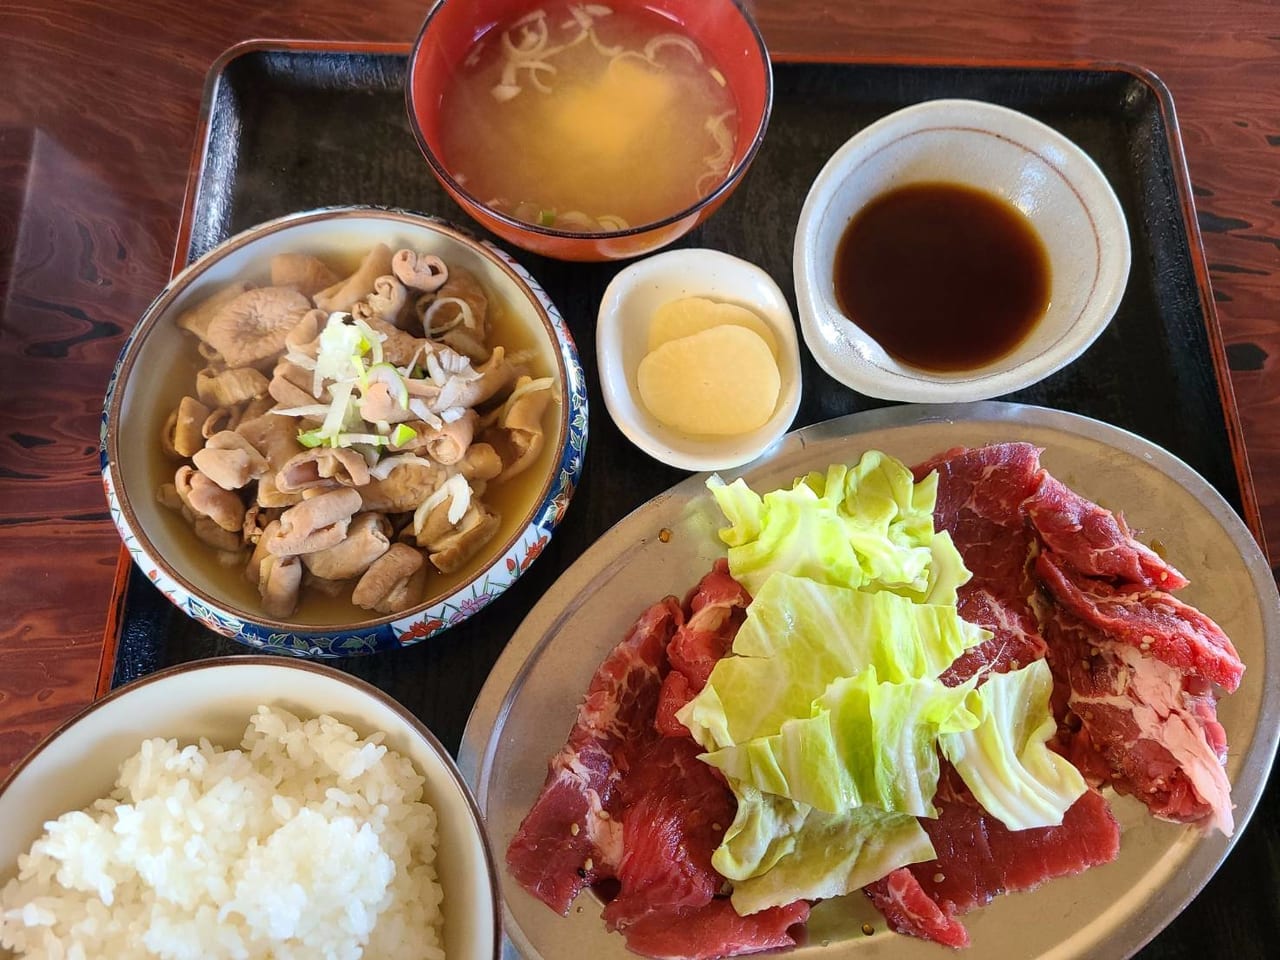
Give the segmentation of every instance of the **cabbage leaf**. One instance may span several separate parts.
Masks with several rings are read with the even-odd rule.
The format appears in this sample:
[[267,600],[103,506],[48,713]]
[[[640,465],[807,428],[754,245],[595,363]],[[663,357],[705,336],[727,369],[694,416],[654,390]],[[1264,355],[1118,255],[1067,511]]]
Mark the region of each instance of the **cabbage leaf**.
[[739,804],[737,817],[713,857],[713,866],[723,875],[735,881],[731,903],[740,916],[803,899],[823,899],[847,894],[904,865],[933,859],[936,851],[915,817],[902,814],[889,814],[866,805],[837,814],[825,813],[788,800],[734,784]]
[[677,715],[706,749],[713,750],[779,733],[787,720],[812,718],[814,700],[824,695],[833,680],[854,677],[873,666],[879,680],[890,682],[938,677],[962,652],[990,637],[990,632],[959,619],[954,606],[916,603],[890,592],[869,593],[779,573],[769,578],[748,607],[747,618],[734,639],[731,655],[717,662],[704,689]]
[[838,465],[799,478],[788,488],[758,495],[740,480],[728,485],[715,476],[707,483],[728,523],[719,533],[728,550],[730,572],[754,596],[730,653],[716,664],[705,687],[676,715],[706,751],[700,758],[722,771],[738,800],[737,816],[713,856],[713,866],[734,884],[733,905],[743,915],[803,898],[818,899],[845,894],[908,864],[934,859],[934,850],[917,817],[937,815],[932,801],[940,773],[940,747],[985,808],[1013,830],[1056,823],[1085,788],[1079,773],[1045,746],[1055,727],[1048,703],[1052,680],[1043,662],[1009,674],[975,676],[963,685],[948,688],[939,678],[963,652],[990,638],[992,633],[959,618],[956,591],[970,576],[949,535],[932,527],[938,480],[934,473],[917,483],[903,463],[871,450],[853,467]]
[[937,815],[932,802],[940,771],[936,746],[939,733],[972,729],[979,721],[964,705],[973,684],[949,688],[936,679],[909,679],[895,683],[878,683],[875,667],[868,667],[855,677],[836,679],[812,705],[812,717],[785,721],[777,735],[760,737],[703,755],[702,759],[721,770],[728,778],[835,815],[868,804],[885,812],[927,816]]
[[916,484],[904,464],[878,451],[868,451],[853,468],[838,464],[797,479],[791,488],[772,491],[761,497],[739,479],[728,485],[715,476],[707,484],[730,525],[720,531],[732,575],[755,596],[773,573],[782,572],[823,583],[856,588],[893,590],[919,602],[955,603],[955,590],[970,577],[948,534],[934,532],[932,514],[936,500],[936,474]]
[[941,747],[979,803],[1011,830],[1061,825],[1066,810],[1088,789],[1082,775],[1070,762],[1046,746],[1058,727],[1049,706],[1053,680],[1047,663],[1041,659],[1015,671],[990,675],[984,684],[969,694],[968,707],[979,721],[973,729],[945,732],[940,737]]

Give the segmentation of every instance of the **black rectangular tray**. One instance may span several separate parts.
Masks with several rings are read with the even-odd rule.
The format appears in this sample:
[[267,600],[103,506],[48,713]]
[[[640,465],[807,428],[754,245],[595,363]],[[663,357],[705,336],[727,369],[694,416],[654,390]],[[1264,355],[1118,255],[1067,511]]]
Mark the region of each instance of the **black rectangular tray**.
[[[794,229],[808,186],[831,153],[853,133],[894,109],[929,98],[964,97],[992,101],[1029,113],[1073,139],[1099,164],[1118,194],[1132,232],[1132,269],[1123,303],[1109,329],[1081,359],[1045,381],[1007,399],[1079,412],[1138,433],[1181,457],[1211,482],[1261,536],[1203,261],[1171,101],[1159,80],[1139,70],[1111,65],[979,66],[777,62],[772,120],[762,150],[742,185],[719,213],[677,245],[719,248],[758,264],[790,292]],[[403,97],[404,49],[255,43],[230,50],[211,71],[175,266],[182,266],[242,229],[288,212],[339,204],[389,205],[435,214],[465,226],[469,222],[434,180],[409,131]],[[579,554],[618,519],[686,475],[651,460],[628,443],[604,413],[594,353],[594,324],[600,296],[619,265],[561,263],[513,250],[559,306],[576,338],[590,385],[590,438],[582,481],[566,518],[542,556],[514,586],[469,621],[424,644],[393,653],[331,662],[385,689],[425,721],[455,751],[472,703],[503,646],[532,605]],[[177,612],[126,560],[119,574],[99,689],[124,684],[165,665],[247,651]],[[1150,958],[1221,956],[1223,924],[1238,932],[1241,920],[1226,917],[1248,882],[1233,884],[1230,898],[1222,876],[1270,876],[1271,872],[1246,843],[1180,921],[1142,955]],[[884,404],[854,393],[827,376],[803,347],[804,396],[796,427]],[[1241,912],[1248,918],[1274,917],[1275,909],[1258,904]]]

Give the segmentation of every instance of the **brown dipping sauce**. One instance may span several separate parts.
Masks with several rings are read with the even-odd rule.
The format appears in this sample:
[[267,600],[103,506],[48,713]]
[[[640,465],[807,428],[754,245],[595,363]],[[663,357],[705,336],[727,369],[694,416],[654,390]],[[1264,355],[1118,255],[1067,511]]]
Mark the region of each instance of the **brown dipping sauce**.
[[1050,295],[1050,270],[1045,246],[1025,216],[1000,198],[968,186],[943,182],[911,184],[874,198],[848,224],[837,248],[834,267],[835,292],[842,311],[896,359],[911,366],[941,372],[955,372],[980,367],[1013,351],[1045,313]]

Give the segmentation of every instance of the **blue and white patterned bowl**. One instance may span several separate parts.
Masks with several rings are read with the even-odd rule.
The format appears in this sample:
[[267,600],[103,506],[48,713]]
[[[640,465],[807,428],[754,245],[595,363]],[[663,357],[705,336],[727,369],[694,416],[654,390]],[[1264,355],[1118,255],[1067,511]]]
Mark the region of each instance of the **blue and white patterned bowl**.
[[[399,210],[367,207],[334,207],[290,215],[254,227],[225,241],[178,274],[146,311],[124,347],[108,384],[100,435],[101,470],[110,513],[134,562],[168,599],[189,616],[217,632],[254,648],[304,657],[343,657],[414,645],[473,615],[512,584],[542,551],[567,508],[580,476],[587,438],[588,406],[586,387],[575,344],[559,312],[528,272],[501,250],[439,220]],[[516,481],[524,485],[507,506],[503,528],[469,575],[405,613],[342,623],[324,622],[325,612],[301,608],[293,621],[272,620],[258,610],[256,589],[237,570],[220,569],[211,549],[199,542],[180,517],[158,504],[155,493],[176,466],[162,454],[158,444],[165,418],[184,394],[193,392],[199,361],[191,337],[174,324],[176,316],[233,280],[265,280],[270,256],[294,250],[352,262],[379,241],[429,251],[470,268],[505,305],[509,316],[522,324],[556,378],[560,393],[557,421],[539,465]]]

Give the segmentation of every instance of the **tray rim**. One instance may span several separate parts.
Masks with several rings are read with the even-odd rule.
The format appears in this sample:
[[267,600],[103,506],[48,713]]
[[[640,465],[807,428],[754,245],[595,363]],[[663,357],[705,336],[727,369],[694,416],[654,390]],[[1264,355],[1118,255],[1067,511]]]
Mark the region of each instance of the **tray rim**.
[[[1153,70],[1137,64],[1116,60],[1074,59],[911,57],[888,54],[879,56],[846,56],[794,52],[770,49],[771,61],[783,64],[954,69],[1019,69],[1031,71],[1078,70],[1125,74],[1150,88],[1165,124],[1165,145],[1169,151],[1176,190],[1204,324],[1241,503],[1241,516],[1268,561],[1270,557],[1228,363],[1196,212],[1182,136],[1171,91]],[[325,53],[408,56],[413,46],[408,42],[330,41],[295,38],[259,38],[242,41],[226,49],[212,62],[205,77],[170,270],[170,278],[186,265],[196,205],[206,169],[209,148],[208,131],[217,88],[228,68],[240,58],[263,53]],[[121,543],[117,558],[111,594],[109,600],[94,695],[95,701],[110,690],[123,626],[127,615],[127,590],[132,560]]]

